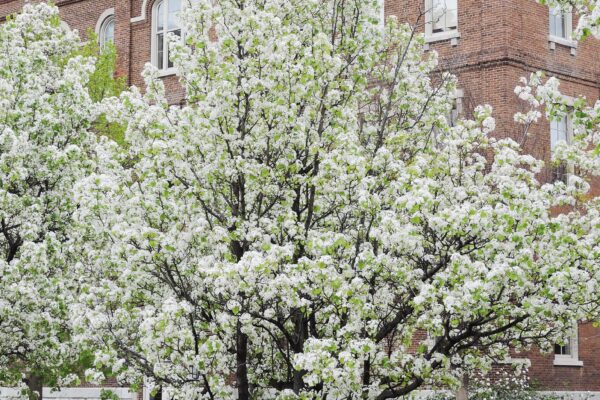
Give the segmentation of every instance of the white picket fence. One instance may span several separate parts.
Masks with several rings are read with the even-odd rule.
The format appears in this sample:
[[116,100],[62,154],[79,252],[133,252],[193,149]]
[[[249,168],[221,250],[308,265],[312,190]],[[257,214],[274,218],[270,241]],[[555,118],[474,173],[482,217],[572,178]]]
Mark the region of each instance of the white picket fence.
[[[102,389],[109,390],[116,394],[121,400],[140,400],[137,393],[133,392],[126,388],[119,388],[105,387],[103,388],[64,388],[58,391],[53,391],[49,388],[44,388],[43,393],[43,398],[49,400],[53,399],[68,400],[99,400]],[[0,400],[11,400],[20,399],[18,391],[11,388],[0,388]]]

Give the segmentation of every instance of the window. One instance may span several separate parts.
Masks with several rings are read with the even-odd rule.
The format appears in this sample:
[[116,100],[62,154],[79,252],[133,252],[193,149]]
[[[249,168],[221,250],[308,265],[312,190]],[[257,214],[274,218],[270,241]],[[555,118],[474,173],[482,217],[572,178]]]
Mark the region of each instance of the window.
[[[550,122],[551,140],[550,139],[551,152],[554,152],[559,143],[570,143],[570,125],[568,116],[564,116],[555,119]],[[552,182],[561,181],[568,184],[569,169],[568,165],[562,163],[552,167]]]
[[463,99],[464,93],[462,89],[457,89],[454,95],[454,99],[451,110],[448,117],[449,126],[454,127],[456,126],[458,121],[460,117],[463,113]]
[[554,36],[559,38],[570,39],[570,33],[568,28],[567,20],[571,17],[570,13],[563,11],[559,6],[550,10],[549,15],[550,36]]
[[557,43],[571,48],[571,54],[576,56],[577,41],[572,40],[572,12],[564,10],[559,7],[549,9],[549,35],[550,49],[554,50]]
[[[449,111],[445,116],[447,126],[451,128],[456,127],[460,118],[464,116],[463,113],[463,103],[464,91],[461,89],[456,89],[453,96],[452,107]],[[432,137],[433,143],[436,148],[441,149],[445,147],[444,140],[445,140],[444,135],[446,135],[445,129],[435,126],[432,131]]]
[[426,21],[425,28],[426,40],[430,42],[450,39],[452,45],[457,45],[456,39],[460,36],[458,32],[458,0],[425,0]]
[[181,0],[161,0],[155,3],[153,11],[153,30],[152,63],[160,70],[169,70],[173,68],[173,63],[170,57],[167,34],[171,33],[181,38],[181,28],[178,15],[181,9]]
[[567,339],[567,340],[564,345],[559,344],[555,344],[555,355],[560,356],[570,356],[572,355],[571,344],[571,339]]
[[109,43],[114,43],[114,39],[115,23],[114,15],[111,15],[102,22],[99,34],[99,39],[100,47],[103,48]]
[[99,18],[96,24],[95,31],[99,42],[100,48],[104,48],[108,43],[114,43],[115,27],[115,12],[113,7],[109,9],[105,10]]
[[437,33],[449,31],[457,29],[457,0],[432,0],[432,32]]
[[554,365],[569,366],[583,366],[583,362],[579,360],[578,353],[578,329],[577,324],[575,324],[571,335],[564,343],[560,344],[555,344],[554,354],[555,353]]

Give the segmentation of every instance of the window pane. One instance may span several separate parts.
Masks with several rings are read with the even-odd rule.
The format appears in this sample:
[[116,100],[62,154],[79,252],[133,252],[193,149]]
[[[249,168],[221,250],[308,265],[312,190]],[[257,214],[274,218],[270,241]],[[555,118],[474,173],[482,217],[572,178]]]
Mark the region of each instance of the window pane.
[[157,31],[161,32],[164,28],[164,2],[161,2],[157,7]]
[[562,355],[563,353],[563,346],[559,345],[560,344],[555,344],[555,349],[554,351],[556,355]]
[[439,32],[456,29],[457,25],[457,0],[432,0],[432,28],[433,32]]
[[[174,65],[171,59],[169,49],[168,51],[168,48],[164,50],[168,52],[169,52],[168,67],[169,68],[173,67]],[[178,37],[181,37],[181,30],[180,29],[170,32],[172,33]]]
[[566,355],[571,355],[572,353],[571,348],[571,344],[569,339],[563,347],[565,356]]
[[559,37],[564,37],[564,18],[561,16],[563,15],[560,15],[556,16],[556,21],[555,25],[556,27],[556,31],[555,35]]
[[114,17],[113,19],[112,17],[106,20],[102,33],[101,44],[104,45],[108,43],[113,43],[114,41],[114,32],[115,24]]
[[452,10],[448,9],[446,13],[446,28],[449,29],[455,29],[457,26],[457,10],[455,9]]
[[560,355],[571,355],[571,349],[570,340],[569,341],[568,339],[564,345],[555,344],[555,354]]
[[114,41],[114,37],[115,23],[114,19],[111,19],[108,24],[107,29],[107,33],[106,38],[107,36],[108,41],[112,42]]
[[566,37],[565,20],[565,15],[563,11],[558,7],[550,10],[550,34],[559,37]]
[[457,0],[446,0],[446,6],[447,10],[446,14],[446,28],[449,29],[455,29],[457,26],[458,13],[458,9]]
[[181,9],[181,0],[169,0],[168,5],[168,29],[174,29],[179,28],[180,24],[179,20],[178,15]]
[[551,121],[551,150],[554,150],[557,145],[560,141],[567,142],[567,119],[563,117],[563,118],[556,120]]
[[435,32],[439,32],[444,30],[445,24],[444,18],[445,12],[445,7],[444,0],[432,0],[432,30]]
[[157,68],[159,69],[163,69],[164,63],[164,34],[158,34],[157,37]]
[[566,143],[567,141],[567,120],[566,118],[562,118],[562,119],[558,121],[558,126],[559,128],[558,133],[558,140]]

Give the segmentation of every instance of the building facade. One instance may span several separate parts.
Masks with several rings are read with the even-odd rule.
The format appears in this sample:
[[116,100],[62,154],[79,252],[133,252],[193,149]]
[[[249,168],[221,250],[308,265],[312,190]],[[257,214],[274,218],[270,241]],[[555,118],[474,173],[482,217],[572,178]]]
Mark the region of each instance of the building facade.
[[[533,72],[542,71],[559,79],[561,91],[567,98],[584,96],[591,105],[600,98],[600,41],[592,38],[580,42],[573,40],[572,34],[577,24],[577,16],[549,8],[532,0],[505,0],[497,2],[477,0],[426,0],[422,1],[388,0],[385,5],[385,14],[418,26],[425,35],[426,49],[438,51],[441,69],[450,71],[457,76],[460,89],[457,94],[457,113],[467,115],[479,104],[489,104],[493,107],[497,125],[494,135],[498,137],[510,137],[523,144],[525,151],[545,161],[549,166],[553,147],[560,140],[569,141],[571,127],[568,118],[550,123],[544,120],[530,128],[529,135],[525,136],[522,127],[513,121],[515,112],[524,110],[524,105],[513,91],[521,77],[527,77]],[[573,397],[582,391],[600,400],[600,330],[589,323],[574,324],[573,334],[565,346],[556,345],[554,354],[543,354],[535,350],[525,354],[515,354],[514,357],[530,363],[529,376],[534,385],[543,391],[566,392]],[[568,178],[568,171],[558,167],[547,167],[539,178],[543,182]],[[592,192],[596,195],[600,194],[600,181],[592,182]]]
[[[577,16],[553,10],[532,0],[487,1],[483,0],[385,0],[385,16],[413,24],[426,35],[426,51],[437,51],[440,56],[440,69],[453,72],[458,78],[459,86],[455,115],[468,115],[475,105],[484,103],[492,105],[497,123],[496,137],[513,137],[522,143],[527,152],[549,162],[553,146],[560,140],[569,140],[570,128],[568,118],[552,123],[542,122],[532,127],[526,138],[521,127],[514,122],[513,115],[524,107],[513,91],[520,78],[539,70],[561,79],[561,92],[570,97],[585,96],[591,104],[600,98],[600,41],[592,38],[579,42],[572,39],[572,32],[577,23]],[[182,34],[175,17],[184,0],[55,0],[65,24],[79,31],[84,39],[92,29],[99,37],[100,42],[113,41],[118,55],[117,74],[126,77],[128,85],[144,86],[140,74],[146,63],[150,62],[160,69],[171,103],[183,102],[184,93],[169,59],[164,37],[167,32]],[[573,335],[566,345],[557,345],[554,354],[544,355],[535,350],[514,356],[531,361],[530,378],[542,390],[565,392],[588,392],[600,400],[600,330],[589,323],[574,324]],[[26,0],[0,0],[0,22],[8,15],[19,11]],[[548,167],[540,180],[568,179],[568,171]],[[595,195],[600,194],[600,182],[593,185]]]

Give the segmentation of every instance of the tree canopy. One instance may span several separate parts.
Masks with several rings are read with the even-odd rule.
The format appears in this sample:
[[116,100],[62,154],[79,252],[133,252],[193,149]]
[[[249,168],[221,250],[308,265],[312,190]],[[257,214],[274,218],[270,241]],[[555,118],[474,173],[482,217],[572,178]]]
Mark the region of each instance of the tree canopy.
[[91,53],[95,43],[82,47],[78,35],[61,27],[57,8],[46,4],[32,5],[26,4],[21,14],[9,18],[0,25],[0,150],[0,386],[18,385],[24,378],[32,389],[41,390],[41,385],[58,386],[78,381],[76,373],[89,357],[73,344],[69,312],[79,289],[77,277],[69,276],[70,266],[77,261],[68,244],[72,237],[72,216],[78,205],[74,200],[72,189],[76,183],[93,171],[95,165],[92,161],[97,143],[97,121],[102,112],[99,102],[103,96],[90,90],[109,80],[102,68],[111,62],[110,54]]
[[[26,4],[24,12],[0,26],[0,91],[0,384],[15,383],[25,375],[63,383],[84,350],[94,349],[94,360],[86,378],[101,381],[109,373],[132,385],[146,384],[177,399],[389,399],[424,387],[455,387],[465,373],[488,370],[493,363],[507,359],[510,349],[550,348],[569,333],[575,320],[598,317],[600,217],[597,200],[590,198],[589,177],[598,174],[599,107],[579,98],[573,105],[574,142],[558,146],[552,161],[576,166],[567,182],[542,183],[537,178],[545,164],[522,151],[516,140],[494,138],[495,120],[490,106],[479,106],[469,118],[450,121],[456,87],[455,77],[438,72],[435,52],[423,53],[424,40],[415,28],[390,19],[382,25],[378,0],[198,0],[182,13],[185,41],[169,36],[170,52],[186,93],[185,105],[169,105],[158,72],[149,65],[144,72],[146,88],[121,91],[99,59],[81,47],[76,35],[60,28],[56,7]],[[557,80],[533,73],[514,90],[530,108],[514,117],[529,126],[544,116],[556,119],[568,111]],[[99,125],[111,139],[98,137]]]
[[[80,334],[100,346],[97,359],[131,383],[146,378],[150,385],[167,387],[176,398],[234,399],[394,398],[427,385],[437,387],[457,384],[462,375],[506,358],[510,348],[550,347],[571,329],[573,322],[597,308],[597,203],[579,201],[590,188],[583,178],[543,185],[536,178],[544,163],[522,152],[515,140],[492,138],[495,125],[490,106],[477,107],[474,117],[451,125],[446,117],[452,108],[455,83],[453,76],[435,74],[436,54],[422,54],[423,40],[413,28],[390,20],[382,28],[377,1],[222,0],[217,2],[205,0],[184,12],[185,44],[173,41],[170,48],[188,97],[184,106],[169,106],[156,70],[146,69],[146,93],[135,90],[107,103],[109,119],[127,121],[127,152],[106,157],[130,160],[129,164],[105,162],[109,168],[81,182],[78,192],[83,258],[75,273],[88,279],[75,318]],[[529,125],[542,116],[539,107],[559,97],[555,79],[545,83],[535,74],[516,91],[532,110],[516,118]],[[563,205],[575,206],[559,216],[551,209]],[[581,136],[595,132],[598,126],[586,126]],[[561,111],[553,104],[548,109],[550,118]],[[596,159],[580,145],[580,152]]]

